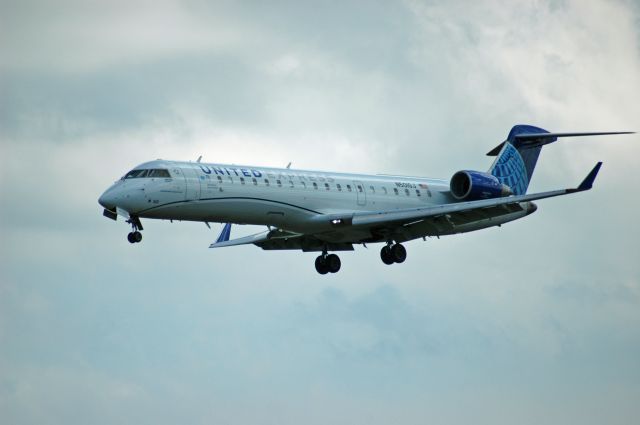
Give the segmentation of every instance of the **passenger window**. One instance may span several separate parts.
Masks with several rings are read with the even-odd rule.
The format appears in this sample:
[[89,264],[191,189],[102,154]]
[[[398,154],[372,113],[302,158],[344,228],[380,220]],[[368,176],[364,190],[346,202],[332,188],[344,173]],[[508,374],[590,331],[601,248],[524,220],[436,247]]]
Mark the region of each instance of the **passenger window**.
[[243,185],[245,184],[245,180],[242,176],[240,179],[241,184]]
[[382,187],[383,192],[386,196],[387,192],[387,188],[386,187]]
[[303,182],[301,182],[303,188],[306,189],[306,184],[303,180]]
[[336,184],[336,187],[338,191],[341,191],[341,185],[340,184]]
[[325,185],[326,190],[330,190],[330,187],[328,183],[323,184]]
[[395,195],[396,195],[400,194],[398,193],[398,189],[396,188],[393,189]]
[[371,193],[375,193],[375,189],[373,185],[369,187],[371,188],[370,189]]
[[430,190],[428,189],[427,188],[427,193],[429,197],[432,197],[432,194]]
[[280,181],[279,179],[277,180],[276,181],[278,187],[282,187],[281,179]]
[[361,193],[363,192],[363,189],[361,185],[357,185],[358,192],[362,192]]
[[222,177],[221,176],[217,176],[217,179],[219,183],[222,183]]
[[318,189],[318,186],[316,182],[312,182],[314,183],[312,184],[315,191],[316,190]]
[[350,192],[352,191],[351,185],[349,185],[346,186],[349,193]]
[[419,198],[421,196],[421,192],[417,189],[416,190],[416,194]]
[[230,176],[228,176],[229,181],[232,185],[233,183],[233,178]]
[[290,184],[290,188],[294,188],[294,184],[292,180],[290,180],[289,183]]
[[264,179],[265,185],[265,186],[269,186],[269,180],[268,179]]
[[254,185],[257,185],[257,181],[256,178],[252,178],[252,181]]
[[405,188],[405,192],[406,196],[410,196],[410,194],[409,189]]

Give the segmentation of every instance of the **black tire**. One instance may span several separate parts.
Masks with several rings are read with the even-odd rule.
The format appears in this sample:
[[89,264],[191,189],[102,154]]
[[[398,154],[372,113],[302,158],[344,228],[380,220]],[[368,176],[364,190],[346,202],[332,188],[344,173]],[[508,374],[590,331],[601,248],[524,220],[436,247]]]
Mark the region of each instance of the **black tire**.
[[380,256],[383,263],[387,265],[390,265],[394,263],[394,261],[391,254],[391,250],[389,246],[385,246],[381,249],[380,254]]
[[402,263],[406,260],[407,254],[405,247],[401,244],[396,244],[392,246],[391,251],[391,256],[396,263]]
[[127,238],[128,241],[133,244],[134,243],[136,242],[134,238],[133,232],[129,232],[131,233],[128,233]]
[[142,238],[142,234],[138,231],[134,231],[136,232],[133,232],[133,238],[136,243],[137,243],[141,242]]
[[329,268],[326,260],[323,255],[316,257],[315,263],[315,267],[318,273],[322,275],[326,274],[329,272]]
[[325,262],[327,264],[329,272],[331,273],[335,273],[339,271],[341,267],[341,261],[339,257],[335,254],[331,254],[326,257]]

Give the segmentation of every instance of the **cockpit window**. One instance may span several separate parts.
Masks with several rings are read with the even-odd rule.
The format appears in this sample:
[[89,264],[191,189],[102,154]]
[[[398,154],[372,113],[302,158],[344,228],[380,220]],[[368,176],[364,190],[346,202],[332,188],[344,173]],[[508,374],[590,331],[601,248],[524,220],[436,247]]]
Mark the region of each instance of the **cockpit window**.
[[122,179],[140,178],[149,177],[170,178],[171,176],[167,169],[138,169],[128,172]]
[[133,170],[129,172],[122,178],[124,179],[137,178],[141,177],[142,174],[148,170]]
[[147,177],[167,178],[171,177],[168,170],[164,169],[152,169],[154,170],[149,170]]

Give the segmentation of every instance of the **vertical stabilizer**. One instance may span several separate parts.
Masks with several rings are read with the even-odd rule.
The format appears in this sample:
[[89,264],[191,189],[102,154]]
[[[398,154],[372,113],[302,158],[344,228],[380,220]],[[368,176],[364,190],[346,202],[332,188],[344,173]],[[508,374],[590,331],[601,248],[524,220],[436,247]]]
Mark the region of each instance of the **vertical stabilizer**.
[[[543,135],[551,133],[543,129],[528,125],[516,125],[511,130],[506,141],[488,153],[488,155],[497,157],[488,172],[496,177],[501,183],[510,187],[514,195],[522,195],[526,193],[530,181],[532,177],[539,154],[543,145],[558,140],[554,137],[546,137]],[[528,135],[533,134],[540,136],[537,140],[532,142],[528,139],[521,139],[518,135]]]

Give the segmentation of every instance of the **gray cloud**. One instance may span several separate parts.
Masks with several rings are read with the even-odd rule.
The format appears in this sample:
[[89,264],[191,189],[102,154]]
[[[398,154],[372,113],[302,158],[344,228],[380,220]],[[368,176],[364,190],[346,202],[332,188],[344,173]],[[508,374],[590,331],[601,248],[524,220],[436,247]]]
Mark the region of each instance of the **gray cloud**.
[[[543,2],[508,5],[497,2],[336,2],[306,3],[165,2],[161,3],[71,2],[1,2],[0,13],[0,266],[0,423],[225,422],[321,423],[528,422],[626,423],[637,416],[640,272],[634,189],[639,183],[637,137],[567,141],[545,148],[532,185],[534,190],[576,184],[597,159],[606,162],[595,188],[589,193],[539,203],[539,211],[525,220],[482,232],[408,244],[409,258],[401,268],[381,265],[375,246],[343,256],[344,270],[328,279],[314,274],[311,255],[243,248],[212,252],[206,248],[216,235],[198,223],[145,222],[145,243],[131,247],[124,238],[126,226],[101,218],[96,199],[106,186],[133,165],[154,158],[194,159],[201,154],[213,161],[296,166],[308,168],[446,176],[461,168],[485,169],[491,161],[482,155],[503,139],[512,124],[524,122],[555,130],[639,130],[640,53],[637,4],[625,2]],[[253,229],[237,226],[235,234],[249,233]]]

